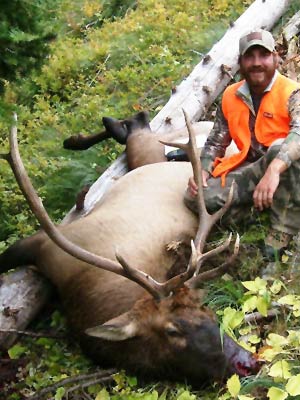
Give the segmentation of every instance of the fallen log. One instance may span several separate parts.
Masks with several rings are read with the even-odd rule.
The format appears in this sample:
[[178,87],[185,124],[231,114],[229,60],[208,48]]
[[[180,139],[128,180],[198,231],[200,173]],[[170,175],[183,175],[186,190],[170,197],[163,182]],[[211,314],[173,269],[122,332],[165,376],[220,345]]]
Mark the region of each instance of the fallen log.
[[9,348],[14,342],[18,335],[15,333],[5,332],[5,330],[16,329],[21,330],[28,326],[28,323],[33,320],[40,311],[48,299],[51,292],[51,286],[44,278],[29,268],[23,267],[0,277],[0,302],[1,306],[0,319],[0,327],[3,332],[0,332],[0,347],[5,349]]
[[300,11],[298,11],[288,22],[283,29],[283,35],[285,39],[287,42],[291,40],[291,39],[299,34],[300,30]]
[[[152,121],[151,126],[152,130],[161,133],[184,127],[183,117],[181,109],[185,108],[191,120],[196,121],[201,118],[215,99],[225,87],[236,72],[238,68],[237,60],[238,56],[238,40],[241,35],[253,29],[264,27],[269,30],[287,9],[291,0],[256,0],[246,11],[228,30],[224,36],[199,63],[192,72],[177,88],[166,105]],[[1,278],[0,285],[0,328],[4,330],[22,330],[34,319],[49,297],[50,289],[45,280],[28,268],[11,272]],[[117,179],[127,172],[126,155],[122,154],[93,185],[86,196],[84,210],[80,213],[73,208],[63,221],[65,223],[85,215],[89,212],[113,183]],[[0,332],[0,348],[7,349],[13,344],[17,334]]]

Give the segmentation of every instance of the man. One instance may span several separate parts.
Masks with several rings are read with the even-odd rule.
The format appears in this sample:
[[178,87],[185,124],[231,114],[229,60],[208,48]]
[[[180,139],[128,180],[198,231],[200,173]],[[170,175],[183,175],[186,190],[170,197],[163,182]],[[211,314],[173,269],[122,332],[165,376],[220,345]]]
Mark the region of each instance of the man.
[[[259,30],[241,37],[239,44],[239,65],[243,80],[230,86],[225,90],[222,100],[222,106],[213,129],[206,142],[201,157],[203,169],[202,175],[205,199],[208,211],[213,211],[223,205],[228,195],[229,189],[234,179],[236,183],[232,205],[229,211],[232,215],[238,210],[240,216],[244,213],[245,207],[253,204],[259,211],[270,207],[271,228],[265,240],[265,255],[272,260],[280,255],[300,228],[300,84],[281,75],[277,70],[279,57],[275,50],[275,42],[269,31]],[[190,178],[185,196],[185,204],[197,213],[196,197],[198,188],[193,179]],[[224,157],[225,151],[232,139],[236,144],[240,152],[228,158]]]

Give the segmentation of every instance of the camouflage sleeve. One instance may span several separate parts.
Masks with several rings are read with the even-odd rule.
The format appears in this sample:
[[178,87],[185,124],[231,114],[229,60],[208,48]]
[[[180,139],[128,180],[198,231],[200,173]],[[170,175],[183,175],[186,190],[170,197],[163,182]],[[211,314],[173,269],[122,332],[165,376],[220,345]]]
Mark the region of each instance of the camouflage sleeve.
[[214,161],[216,157],[223,157],[227,148],[231,142],[231,137],[229,133],[228,123],[224,116],[222,111],[218,108],[213,128],[207,139],[205,144],[202,150],[201,157],[202,168],[210,173],[212,172],[213,166]]
[[300,158],[300,89],[295,90],[290,97],[288,107],[291,120],[290,125],[290,130],[288,135],[283,143],[279,152],[276,158],[280,159],[286,163],[289,168],[290,164]]

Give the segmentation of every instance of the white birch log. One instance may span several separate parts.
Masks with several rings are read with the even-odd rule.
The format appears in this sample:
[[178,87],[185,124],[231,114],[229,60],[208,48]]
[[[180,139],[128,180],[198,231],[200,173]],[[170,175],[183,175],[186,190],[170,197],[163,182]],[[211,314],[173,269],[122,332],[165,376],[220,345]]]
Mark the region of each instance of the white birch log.
[[289,21],[286,25],[283,30],[283,35],[286,41],[290,41],[293,37],[299,34],[300,30],[300,11],[298,11]]
[[0,302],[1,306],[0,319],[0,333],[0,345],[1,349],[7,349],[12,345],[17,337],[17,334],[4,331],[14,329],[21,330],[27,327],[28,323],[34,319],[49,298],[51,287],[49,283],[46,279],[39,275],[28,267],[23,267],[16,270],[5,275],[1,276],[0,285]]
[[[234,24],[228,30],[220,41],[216,43],[208,54],[194,69],[190,75],[177,87],[176,91],[165,106],[150,123],[153,131],[162,133],[175,129],[180,129],[185,125],[181,109],[184,108],[193,122],[199,119],[229,82],[230,78],[227,74],[222,73],[222,64],[234,75],[238,68],[238,40],[241,35],[254,29],[261,28],[271,29],[290,4],[290,0],[256,0]],[[43,306],[49,296],[49,287],[41,277],[28,269],[20,269],[0,278],[0,329],[13,329],[22,330],[31,322]],[[67,223],[71,220],[81,217],[92,210],[94,206],[113,183],[117,179],[127,172],[126,154],[122,154],[102,175],[94,184],[89,191],[86,197],[84,212],[78,213],[73,208],[62,223]],[[0,348],[5,349],[12,345],[17,335],[0,332]],[[165,124],[166,117],[171,120],[171,124]],[[208,93],[202,89],[206,87],[209,87]]]

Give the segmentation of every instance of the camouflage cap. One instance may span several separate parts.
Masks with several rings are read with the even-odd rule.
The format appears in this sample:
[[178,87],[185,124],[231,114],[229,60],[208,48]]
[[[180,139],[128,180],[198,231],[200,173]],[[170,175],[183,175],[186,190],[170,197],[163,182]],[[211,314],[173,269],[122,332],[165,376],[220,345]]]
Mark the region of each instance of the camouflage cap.
[[269,31],[263,30],[259,30],[248,33],[247,35],[241,37],[239,43],[239,51],[240,55],[244,55],[247,50],[251,47],[255,45],[258,45],[263,47],[272,52],[275,51],[275,41],[272,35]]

